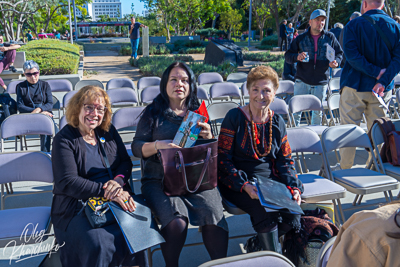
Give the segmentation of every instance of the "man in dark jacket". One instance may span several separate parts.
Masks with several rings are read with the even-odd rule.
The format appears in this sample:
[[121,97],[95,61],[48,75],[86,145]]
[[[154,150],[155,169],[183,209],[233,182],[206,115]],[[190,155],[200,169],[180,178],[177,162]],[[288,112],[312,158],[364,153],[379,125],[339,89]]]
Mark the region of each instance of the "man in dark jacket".
[[281,39],[280,48],[282,52],[283,50],[283,44],[285,41],[285,50],[287,50],[288,49],[287,34],[286,26],[287,22],[286,20],[283,20],[282,24],[280,26],[280,32],[279,36]]
[[[340,82],[341,94],[339,112],[340,110],[341,124],[355,124],[359,125],[364,114],[366,118],[368,130],[370,129],[374,120],[381,117],[385,116],[385,112],[376,96],[371,92],[373,91],[380,95],[386,103],[391,98],[394,78],[400,70],[400,26],[382,10],[384,4],[384,0],[363,0],[361,10],[362,16],[352,20],[347,24],[344,30],[344,50],[347,60],[342,73]],[[340,165],[342,169],[350,168],[353,164],[355,153],[355,148],[340,149],[341,159]],[[383,34],[380,34],[370,21],[367,20],[368,17],[372,19]]]
[[[311,13],[309,24],[311,25],[305,32],[294,39],[289,49],[285,54],[286,61],[290,64],[297,63],[297,71],[295,77],[294,95],[299,95],[310,94],[314,95],[322,101],[326,98],[327,85],[329,80],[329,67],[334,68],[338,67],[341,61],[343,52],[334,34],[323,30],[325,25],[326,15],[325,11],[318,9]],[[312,111],[312,124],[317,125],[321,124],[322,112],[318,111]],[[328,45],[334,49],[335,53],[335,58],[331,63],[327,58],[327,47]],[[295,125],[298,126],[301,118],[301,113],[294,113]]]

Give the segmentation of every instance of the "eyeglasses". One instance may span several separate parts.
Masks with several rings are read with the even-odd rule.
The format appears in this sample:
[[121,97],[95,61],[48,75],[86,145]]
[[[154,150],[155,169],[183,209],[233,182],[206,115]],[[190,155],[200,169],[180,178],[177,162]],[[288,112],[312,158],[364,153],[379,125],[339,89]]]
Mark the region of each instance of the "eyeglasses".
[[91,113],[95,111],[96,110],[98,114],[104,114],[106,112],[107,108],[103,106],[99,105],[85,104],[84,103],[84,108],[87,113]]
[[35,72],[33,73],[24,73],[26,77],[30,77],[35,76],[39,74],[39,72]]

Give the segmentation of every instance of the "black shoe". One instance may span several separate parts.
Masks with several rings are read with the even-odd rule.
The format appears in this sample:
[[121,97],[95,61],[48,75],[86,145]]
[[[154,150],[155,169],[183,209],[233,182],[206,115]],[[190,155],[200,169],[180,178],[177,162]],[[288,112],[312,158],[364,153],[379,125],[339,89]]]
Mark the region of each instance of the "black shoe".
[[263,250],[272,251],[282,254],[281,244],[279,242],[278,231],[277,227],[276,229],[270,232],[264,233],[257,233],[260,244],[263,249]]
[[10,70],[15,73],[16,71],[17,73],[17,69],[13,66],[10,66],[9,69]]

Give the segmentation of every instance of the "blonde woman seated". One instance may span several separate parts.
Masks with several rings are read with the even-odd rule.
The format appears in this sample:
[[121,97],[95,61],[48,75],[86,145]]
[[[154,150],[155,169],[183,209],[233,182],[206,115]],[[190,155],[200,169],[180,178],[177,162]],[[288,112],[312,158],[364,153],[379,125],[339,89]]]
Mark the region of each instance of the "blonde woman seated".
[[286,185],[292,193],[294,200],[300,205],[303,188],[301,181],[297,179],[294,162],[291,158],[291,149],[288,143],[284,119],[279,115],[275,114],[269,107],[273,101],[279,84],[278,74],[270,67],[260,66],[251,70],[247,78],[247,86],[249,93],[249,104],[229,111],[222,124],[219,139],[218,169],[219,187],[222,196],[250,215],[254,230],[258,233],[258,238],[263,249],[281,253],[278,237],[293,228],[299,231],[300,227],[300,215],[295,215],[277,212],[266,212],[258,200],[257,188],[249,182],[255,177],[261,182],[267,179],[272,179]]

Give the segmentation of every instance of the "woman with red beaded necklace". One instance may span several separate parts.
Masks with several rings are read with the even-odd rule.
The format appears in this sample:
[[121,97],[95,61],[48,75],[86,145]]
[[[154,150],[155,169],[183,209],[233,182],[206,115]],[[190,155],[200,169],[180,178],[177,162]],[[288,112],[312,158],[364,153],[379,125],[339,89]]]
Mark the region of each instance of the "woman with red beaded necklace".
[[247,78],[247,87],[249,94],[249,105],[229,111],[222,124],[219,139],[218,174],[220,191],[222,196],[250,215],[253,227],[257,234],[261,247],[265,250],[275,251],[281,253],[279,237],[291,229],[300,230],[300,215],[295,215],[278,212],[266,212],[258,200],[257,189],[251,182],[254,178],[261,182],[266,179],[271,179],[285,184],[292,194],[294,200],[300,205],[303,186],[296,173],[294,163],[291,157],[291,152],[286,133],[285,122],[281,116],[273,113],[269,107],[273,101],[280,82],[277,74],[271,67],[263,66],[258,66],[250,71]]

